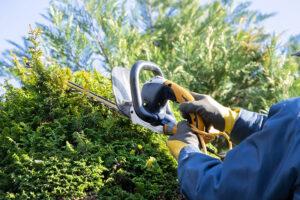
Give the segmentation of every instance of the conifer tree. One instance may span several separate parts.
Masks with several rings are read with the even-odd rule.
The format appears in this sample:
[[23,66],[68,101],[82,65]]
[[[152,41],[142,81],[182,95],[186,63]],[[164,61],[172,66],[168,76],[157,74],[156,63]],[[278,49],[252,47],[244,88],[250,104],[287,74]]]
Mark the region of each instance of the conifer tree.
[[48,64],[57,64],[63,67],[67,67],[75,71],[81,69],[93,70],[95,68],[103,72],[110,72],[113,67],[120,66],[130,68],[137,60],[148,60],[160,65],[166,77],[193,91],[210,95],[225,105],[233,107],[240,107],[265,113],[270,105],[284,98],[289,97],[288,88],[292,87],[296,72],[287,59],[276,53],[278,47],[276,35],[268,34],[261,25],[262,21],[274,14],[264,14],[249,10],[250,2],[237,4],[232,0],[215,1],[203,6],[198,0],[175,1],[143,0],[126,1],[114,0],[58,0],[52,1],[46,16],[51,25],[38,24],[43,31],[43,43],[45,55],[44,61]]

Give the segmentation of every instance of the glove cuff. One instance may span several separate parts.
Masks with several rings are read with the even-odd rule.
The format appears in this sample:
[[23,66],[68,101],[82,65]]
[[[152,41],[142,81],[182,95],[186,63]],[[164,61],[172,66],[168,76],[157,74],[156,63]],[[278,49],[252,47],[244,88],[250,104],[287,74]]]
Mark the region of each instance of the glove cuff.
[[228,107],[228,111],[225,116],[224,114],[225,123],[225,127],[224,131],[225,131],[230,134],[235,124],[235,122],[236,122],[239,115],[240,109],[237,109],[233,111],[229,108]]
[[176,159],[177,161],[178,159],[179,154],[183,147],[187,146],[188,144],[185,143],[181,141],[177,140],[170,140],[166,142],[167,146],[172,154]]

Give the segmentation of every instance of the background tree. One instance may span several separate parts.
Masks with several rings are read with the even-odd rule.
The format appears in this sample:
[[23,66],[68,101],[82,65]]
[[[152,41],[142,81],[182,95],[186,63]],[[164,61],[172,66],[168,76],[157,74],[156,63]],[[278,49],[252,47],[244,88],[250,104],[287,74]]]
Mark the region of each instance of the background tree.
[[[289,96],[299,96],[300,92],[300,77],[299,79],[300,73],[300,58],[295,56],[294,57],[290,57],[287,62],[290,63],[286,66],[289,68],[294,68],[294,71],[296,71],[294,75],[295,79],[292,83],[292,85],[289,89]],[[285,45],[287,53],[290,54],[292,53],[300,50],[300,33],[299,35],[293,36],[290,37],[288,43]],[[298,68],[298,72],[297,70]]]
[[277,36],[268,34],[260,24],[265,19],[272,16],[272,14],[264,15],[258,12],[249,10],[250,2],[237,4],[230,0],[213,2],[203,6],[197,0],[179,1],[138,0],[134,1],[102,0],[68,1],[60,0],[51,2],[48,13],[45,17],[49,20],[50,25],[37,24],[43,29],[43,44],[46,64],[57,64],[63,67],[67,67],[75,71],[83,68],[88,70],[99,69],[102,73],[109,72],[115,66],[122,66],[130,68],[136,60],[147,60],[157,63],[162,69],[166,77],[193,91],[211,95],[223,104],[233,107],[240,107],[266,113],[270,105],[290,96],[289,87],[298,90],[299,84],[293,84],[297,70],[283,55],[278,55]]

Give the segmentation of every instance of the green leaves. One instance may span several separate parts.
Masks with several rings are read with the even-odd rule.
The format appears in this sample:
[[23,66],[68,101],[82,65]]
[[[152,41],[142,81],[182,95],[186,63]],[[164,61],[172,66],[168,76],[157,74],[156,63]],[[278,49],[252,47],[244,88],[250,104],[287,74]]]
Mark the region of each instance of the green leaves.
[[[0,111],[1,115],[0,122],[0,196],[6,199],[67,199],[100,198],[117,199],[121,198],[142,199],[155,199],[159,198],[172,199],[176,198],[179,194],[176,172],[176,162],[169,153],[165,145],[165,137],[151,132],[142,127],[131,124],[129,120],[123,118],[117,113],[113,112],[99,103],[67,87],[66,81],[71,80],[107,98],[113,99],[110,79],[105,78],[97,71],[92,72],[80,71],[75,72],[71,75],[70,69],[61,68],[51,65],[46,68],[40,61],[39,48],[34,41],[26,64],[22,64],[16,58],[13,73],[21,80],[22,88],[18,89],[6,84],[5,101],[0,101]],[[151,158],[156,159],[151,164]],[[130,152],[134,149],[134,153]]]

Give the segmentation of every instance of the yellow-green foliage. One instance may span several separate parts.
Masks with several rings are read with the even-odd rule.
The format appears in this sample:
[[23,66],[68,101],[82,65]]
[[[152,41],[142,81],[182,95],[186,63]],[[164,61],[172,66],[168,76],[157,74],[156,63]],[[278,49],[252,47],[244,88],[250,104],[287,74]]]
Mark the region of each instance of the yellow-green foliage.
[[183,198],[179,193],[176,170],[176,163],[165,146],[165,137],[149,131],[139,126],[132,125],[130,121],[80,93],[72,91],[65,83],[69,79],[105,97],[113,99],[110,80],[105,78],[95,71],[90,73],[83,70],[72,74],[70,70],[54,66],[45,67],[40,60],[41,52],[36,41],[38,31],[32,31],[29,39],[34,43],[30,50],[30,57],[24,60],[24,64],[19,63],[15,58],[15,66],[12,73],[21,79],[22,88],[17,89],[7,84],[5,86],[6,92],[0,104],[0,198],[5,199],[132,199],[172,199]]

